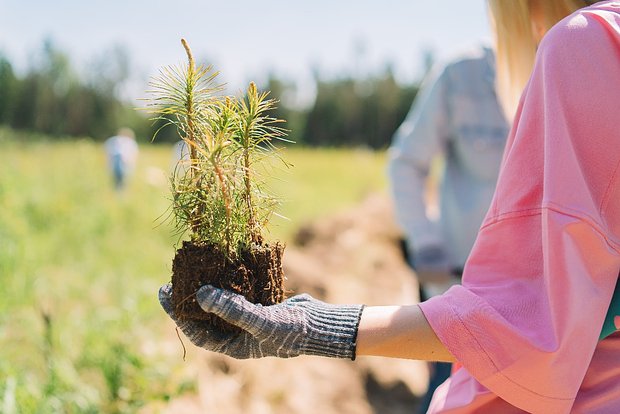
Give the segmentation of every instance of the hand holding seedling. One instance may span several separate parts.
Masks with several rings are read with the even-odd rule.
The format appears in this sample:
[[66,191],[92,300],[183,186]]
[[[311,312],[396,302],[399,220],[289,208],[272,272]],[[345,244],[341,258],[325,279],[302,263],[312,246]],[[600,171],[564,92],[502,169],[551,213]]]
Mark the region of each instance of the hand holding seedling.
[[306,294],[294,296],[279,304],[266,306],[249,302],[241,295],[209,285],[202,286],[196,294],[197,302],[205,312],[212,313],[227,322],[239,328],[238,332],[223,330],[206,320],[188,319],[179,320],[174,314],[171,296],[171,284],[166,284],[159,290],[159,299],[163,308],[194,345],[238,359],[259,358],[271,356],[286,358],[302,355],[313,355],[340,358],[355,359],[356,338],[363,305],[336,305],[324,303]]

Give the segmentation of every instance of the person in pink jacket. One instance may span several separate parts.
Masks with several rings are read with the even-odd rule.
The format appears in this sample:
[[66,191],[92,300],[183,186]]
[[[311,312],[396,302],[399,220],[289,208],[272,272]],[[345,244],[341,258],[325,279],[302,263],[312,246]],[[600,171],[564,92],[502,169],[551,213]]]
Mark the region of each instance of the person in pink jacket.
[[[462,283],[418,305],[371,307],[327,304],[302,294],[272,306],[255,305],[236,294],[207,285],[200,288],[195,296],[202,308],[241,328],[238,332],[223,332],[204,322],[176,318],[170,299],[170,285],[163,285],[158,296],[163,307],[195,345],[237,358],[292,357],[303,354],[354,359],[364,355],[456,362],[459,367],[435,393],[429,413],[620,413],[620,332],[620,296],[617,285],[620,268],[620,30],[620,0],[592,2],[573,0],[489,0],[497,35],[498,74],[507,112],[514,108],[514,121],[503,157],[496,192],[464,270]],[[511,98],[524,87],[517,104]]]

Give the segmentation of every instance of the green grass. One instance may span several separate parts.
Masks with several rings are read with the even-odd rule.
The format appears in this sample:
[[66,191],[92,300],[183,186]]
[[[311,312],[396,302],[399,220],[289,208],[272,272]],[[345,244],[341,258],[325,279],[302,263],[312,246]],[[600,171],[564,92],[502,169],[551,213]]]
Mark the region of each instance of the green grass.
[[[171,262],[179,237],[172,234],[172,226],[162,218],[169,205],[167,175],[171,162],[171,147],[142,145],[138,166],[125,194],[114,193],[107,173],[102,146],[88,141],[51,143],[44,141],[28,144],[0,138],[0,413],[65,413],[132,412],[145,403],[169,398],[187,389],[188,385],[157,352],[144,353],[145,346],[170,333],[163,332],[162,321],[165,317],[156,300],[158,287],[169,279]],[[274,218],[269,237],[288,241],[297,227],[307,221],[358,203],[367,193],[385,189],[384,154],[361,151],[292,149],[285,152],[284,157],[295,165],[273,183],[275,191],[286,198],[281,213],[291,221]]]
[[363,150],[323,149],[295,149],[285,151],[281,156],[294,165],[289,169],[284,169],[277,173],[277,178],[272,180],[271,186],[276,194],[283,199],[281,213],[287,219],[282,219],[276,216],[272,220],[270,229],[272,237],[287,241],[298,227],[306,222],[354,205],[358,203],[371,193],[386,190],[385,154]]

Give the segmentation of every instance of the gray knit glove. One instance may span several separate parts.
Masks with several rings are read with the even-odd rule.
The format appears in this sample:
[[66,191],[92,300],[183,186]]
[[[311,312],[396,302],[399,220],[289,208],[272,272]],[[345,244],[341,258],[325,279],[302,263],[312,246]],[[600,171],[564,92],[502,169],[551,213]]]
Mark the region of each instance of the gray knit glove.
[[163,308],[192,343],[207,350],[222,353],[237,359],[258,358],[272,356],[287,358],[302,355],[314,355],[355,360],[356,337],[363,305],[332,305],[317,300],[306,294],[295,296],[279,304],[266,306],[249,302],[241,295],[209,285],[201,286],[196,295],[198,303],[205,311],[216,315],[227,322],[242,329],[240,333],[223,332],[206,321],[198,320],[179,320],[174,316],[171,298],[171,284],[160,287],[159,299]]

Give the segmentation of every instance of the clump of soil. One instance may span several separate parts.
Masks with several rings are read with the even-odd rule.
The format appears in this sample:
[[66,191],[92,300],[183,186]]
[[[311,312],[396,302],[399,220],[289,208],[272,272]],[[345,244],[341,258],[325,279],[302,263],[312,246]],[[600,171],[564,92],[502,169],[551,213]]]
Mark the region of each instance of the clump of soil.
[[172,298],[175,315],[180,319],[196,319],[207,320],[223,330],[234,331],[234,327],[211,314],[204,312],[197,303],[195,295],[198,289],[205,284],[209,284],[241,294],[251,302],[266,305],[280,303],[284,298],[284,276],[282,268],[282,258],[284,247],[280,242],[269,245],[254,245],[250,248],[242,251],[235,257],[229,258],[220,247],[212,244],[184,241],[182,247],[176,251],[172,266]]

